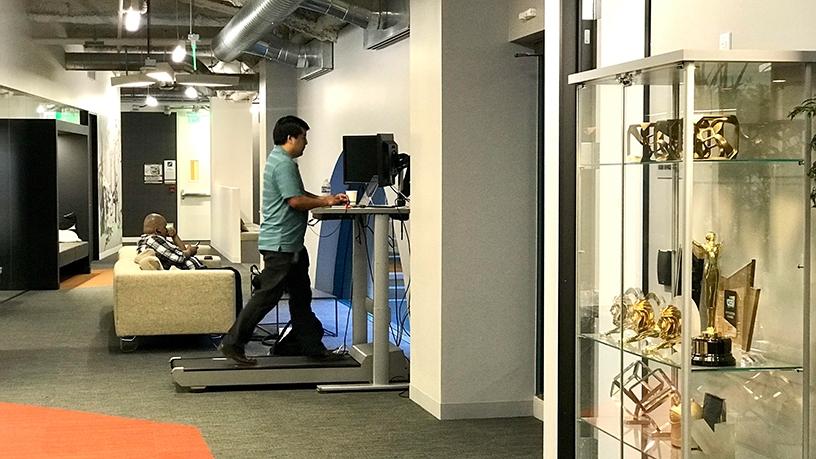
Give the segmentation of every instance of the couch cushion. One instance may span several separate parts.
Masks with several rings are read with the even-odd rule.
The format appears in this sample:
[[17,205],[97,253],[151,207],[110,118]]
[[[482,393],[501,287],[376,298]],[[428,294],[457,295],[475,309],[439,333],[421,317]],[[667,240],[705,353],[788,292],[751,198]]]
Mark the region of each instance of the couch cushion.
[[134,258],[134,262],[138,264],[142,270],[162,270],[163,268],[159,259],[157,258],[153,249],[146,249],[145,251],[139,254]]

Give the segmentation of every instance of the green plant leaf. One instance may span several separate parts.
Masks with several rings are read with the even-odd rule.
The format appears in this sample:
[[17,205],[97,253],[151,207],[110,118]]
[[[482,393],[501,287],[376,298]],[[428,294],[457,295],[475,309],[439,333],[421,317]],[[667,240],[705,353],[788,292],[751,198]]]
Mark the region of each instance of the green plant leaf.
[[816,115],[816,98],[807,98],[800,104],[794,107],[792,111],[788,115],[788,119],[793,119],[801,114],[805,114],[811,116]]

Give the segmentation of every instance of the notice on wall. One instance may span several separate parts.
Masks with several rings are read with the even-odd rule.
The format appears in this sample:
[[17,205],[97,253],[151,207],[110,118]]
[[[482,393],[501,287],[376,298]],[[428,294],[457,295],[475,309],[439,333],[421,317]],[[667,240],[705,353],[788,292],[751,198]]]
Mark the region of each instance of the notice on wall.
[[162,164],[144,164],[144,184],[163,184]]
[[176,183],[176,160],[164,160],[164,184],[171,184]]

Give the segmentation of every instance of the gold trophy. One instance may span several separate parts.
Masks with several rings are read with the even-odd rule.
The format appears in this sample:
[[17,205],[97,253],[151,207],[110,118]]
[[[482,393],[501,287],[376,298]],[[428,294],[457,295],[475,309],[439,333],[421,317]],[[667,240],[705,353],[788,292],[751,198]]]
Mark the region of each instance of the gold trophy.
[[659,330],[656,325],[655,313],[655,309],[659,309],[661,301],[654,293],[650,292],[645,297],[638,300],[628,311],[627,317],[630,328],[636,334],[624,341],[627,343],[633,343],[648,338],[657,337],[659,334]]
[[710,160],[729,160],[735,158],[739,151],[740,125],[736,115],[724,115],[722,116],[704,116],[695,123],[694,148],[694,158]]
[[657,328],[659,331],[659,336],[662,342],[656,345],[651,346],[646,349],[646,353],[655,353],[663,349],[670,349],[674,352],[674,345],[680,342],[682,337],[681,330],[681,312],[675,305],[670,304],[662,309],[660,316],[657,322]]
[[612,316],[614,328],[602,334],[603,336],[607,336],[619,333],[623,330],[631,328],[629,321],[630,310],[643,296],[642,292],[638,289],[634,288],[629,288],[624,294],[616,297],[610,308],[610,312]]
[[705,237],[706,240],[704,244],[692,240],[695,257],[704,258],[703,279],[701,302],[707,314],[706,328],[702,335],[692,339],[692,364],[696,365],[713,367],[726,366],[733,366],[737,363],[731,353],[732,343],[731,338],[720,336],[715,327],[717,290],[720,277],[719,258],[721,243],[717,241],[717,235],[713,232],[708,232]]

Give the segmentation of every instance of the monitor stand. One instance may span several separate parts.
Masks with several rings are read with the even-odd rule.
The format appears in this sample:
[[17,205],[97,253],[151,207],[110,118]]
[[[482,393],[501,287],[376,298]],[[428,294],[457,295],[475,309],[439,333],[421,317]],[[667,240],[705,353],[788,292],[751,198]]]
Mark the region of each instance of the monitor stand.
[[359,207],[365,207],[370,205],[377,190],[379,186],[379,179],[377,175],[374,175],[369,182],[364,192],[357,205]]

